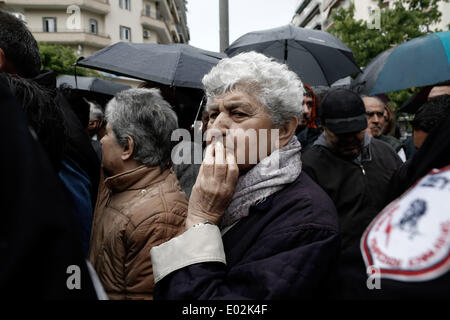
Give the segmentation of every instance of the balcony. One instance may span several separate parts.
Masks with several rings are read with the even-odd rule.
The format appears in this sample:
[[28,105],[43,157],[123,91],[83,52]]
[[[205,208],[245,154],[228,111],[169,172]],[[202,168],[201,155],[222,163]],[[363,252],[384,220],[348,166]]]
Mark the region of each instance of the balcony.
[[308,25],[313,19],[318,21],[319,24],[321,19],[320,5],[319,4],[315,4],[317,5],[309,11],[305,11],[306,18],[305,16],[304,20],[300,23],[300,27],[304,27]]
[[5,4],[8,5],[20,6],[24,8],[33,9],[62,9],[66,10],[69,6],[74,5],[79,6],[81,10],[85,10],[99,14],[106,14],[110,12],[110,7],[109,0],[57,0],[59,1],[51,0],[4,0]]
[[172,38],[169,29],[169,25],[163,17],[160,17],[160,19],[157,19],[151,15],[147,16],[144,11],[142,11],[141,16],[141,23],[145,28],[156,31],[162,43],[170,43],[172,42]]
[[83,29],[77,30],[66,30],[55,32],[45,32],[44,33],[42,29],[38,30],[31,30],[34,36],[38,42],[42,42],[55,43],[66,45],[76,45],[80,44],[97,48],[103,48],[111,45],[111,40],[109,36],[102,34],[95,34],[91,33],[88,29],[84,30]]
[[174,1],[175,0],[168,0],[169,2],[169,6],[173,19],[176,25],[180,23],[180,16],[179,18],[177,7]]
[[187,27],[185,27],[179,24],[180,25],[176,25],[176,27],[181,44],[182,43],[188,43],[189,41],[189,33],[187,29]]
[[172,42],[179,43],[181,42],[180,35],[179,37],[178,31],[176,27],[176,25],[166,22],[168,29],[172,35]]
[[161,15],[165,19],[170,20],[174,19],[172,15],[171,8],[168,3],[168,1],[173,1],[171,0],[156,0],[156,2],[158,5],[158,15]]

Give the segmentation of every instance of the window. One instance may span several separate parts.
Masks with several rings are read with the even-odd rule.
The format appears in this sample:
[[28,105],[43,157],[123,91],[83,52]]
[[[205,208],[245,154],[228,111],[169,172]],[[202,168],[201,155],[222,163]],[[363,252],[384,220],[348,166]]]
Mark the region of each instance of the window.
[[120,27],[120,39],[123,40],[131,41],[131,29],[127,27],[121,26]]
[[43,20],[43,31],[46,32],[56,32],[56,18],[52,18],[44,17]]
[[150,34],[149,30],[143,30],[143,37],[144,39],[148,39],[150,38]]
[[145,16],[150,17],[151,12],[151,8],[150,4],[146,4],[145,7]]
[[121,9],[125,9],[131,11],[131,1],[129,0],[119,0],[119,6]]
[[93,19],[90,19],[90,33],[94,34],[98,34],[98,24],[97,20]]

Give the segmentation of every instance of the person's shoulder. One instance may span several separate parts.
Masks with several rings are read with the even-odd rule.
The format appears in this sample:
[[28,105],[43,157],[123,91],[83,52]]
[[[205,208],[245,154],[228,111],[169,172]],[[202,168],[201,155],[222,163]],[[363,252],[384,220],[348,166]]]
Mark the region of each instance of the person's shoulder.
[[169,221],[171,216],[175,215],[183,218],[187,215],[188,200],[185,193],[182,189],[173,169],[168,169],[168,174],[164,180],[148,189],[148,194],[145,195],[145,205],[143,205],[144,215],[148,218],[158,215],[160,220],[161,219]]
[[382,135],[380,136],[381,140],[386,140],[384,141],[399,143],[401,144],[401,141],[395,137],[388,135]]
[[302,153],[302,161],[309,161],[314,159],[318,157],[323,158],[320,156],[327,152],[327,148],[319,144],[312,144],[308,149],[303,152]]
[[314,144],[303,153],[302,154],[302,163],[303,167],[308,174],[315,180],[315,175],[311,172],[314,171],[318,174],[324,171],[328,171],[329,167],[335,165],[339,158],[329,151],[329,149],[322,145]]
[[395,151],[391,145],[386,141],[381,139],[372,138],[370,141],[370,144],[377,149],[387,150],[391,151],[395,153]]
[[[326,193],[306,172],[302,171],[298,178],[279,192],[273,200],[274,205],[286,207],[286,211],[296,212],[292,219],[301,224],[306,224],[310,223],[319,226],[325,226],[337,231],[337,212],[334,204],[331,199]],[[296,222],[292,221],[294,225]]]
[[403,148],[403,143],[398,139],[392,136],[386,135],[381,135],[378,139],[387,143],[388,143],[397,153],[402,146]]
[[386,142],[382,141],[378,139],[371,139],[371,151],[374,157],[380,160],[387,161],[394,163],[396,167],[400,166],[403,162],[397,154],[393,147]]
[[379,139],[371,139],[370,145],[371,144],[372,153],[376,153],[374,154],[379,157],[381,156],[385,158],[387,157],[391,158],[400,159],[397,154],[393,147],[388,143]]

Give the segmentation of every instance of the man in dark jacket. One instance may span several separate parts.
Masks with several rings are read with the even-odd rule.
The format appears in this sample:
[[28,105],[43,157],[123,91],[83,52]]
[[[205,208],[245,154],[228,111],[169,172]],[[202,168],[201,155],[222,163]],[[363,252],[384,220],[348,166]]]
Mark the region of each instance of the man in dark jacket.
[[430,133],[421,147],[411,160],[411,174],[408,178],[406,187],[412,186],[403,195],[390,204],[374,219],[361,238],[361,242],[350,247],[341,256],[338,270],[340,283],[336,286],[335,296],[342,299],[450,299],[450,260],[449,256],[450,236],[450,200],[449,196],[450,166],[450,115],[447,115]]
[[406,155],[404,150],[403,145],[399,140],[392,136],[383,134],[385,129],[388,124],[386,117],[387,112],[387,108],[385,103],[382,99],[377,96],[363,96],[362,99],[365,105],[366,111],[366,115],[368,123],[368,134],[372,136],[373,138],[378,139],[387,143],[396,151],[400,158],[404,161],[406,160]]
[[328,194],[335,203],[338,213],[343,249],[358,240],[370,221],[387,203],[390,179],[395,170],[400,166],[402,162],[393,149],[385,143],[371,138],[366,134],[367,123],[364,104],[360,97],[350,90],[340,88],[331,91],[325,96],[319,110],[319,117],[325,132],[320,136],[311,149],[303,154],[303,168]]

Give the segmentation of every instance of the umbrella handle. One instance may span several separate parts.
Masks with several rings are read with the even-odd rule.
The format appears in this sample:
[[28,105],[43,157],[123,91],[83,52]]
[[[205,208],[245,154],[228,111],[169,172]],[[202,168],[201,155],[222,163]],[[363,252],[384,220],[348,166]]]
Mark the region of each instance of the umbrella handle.
[[75,80],[76,89],[78,89],[77,78],[77,68],[75,64],[74,68],[74,72]]
[[284,63],[286,64],[288,56],[288,41],[289,40],[285,39],[285,43],[284,54]]
[[193,126],[195,126],[195,123],[197,120],[202,106],[205,98],[205,96],[204,94],[200,102],[196,115],[194,121]]
[[85,58],[82,56],[81,55],[73,65],[74,67],[74,71],[75,81],[76,89],[78,89],[77,78],[77,63]]

